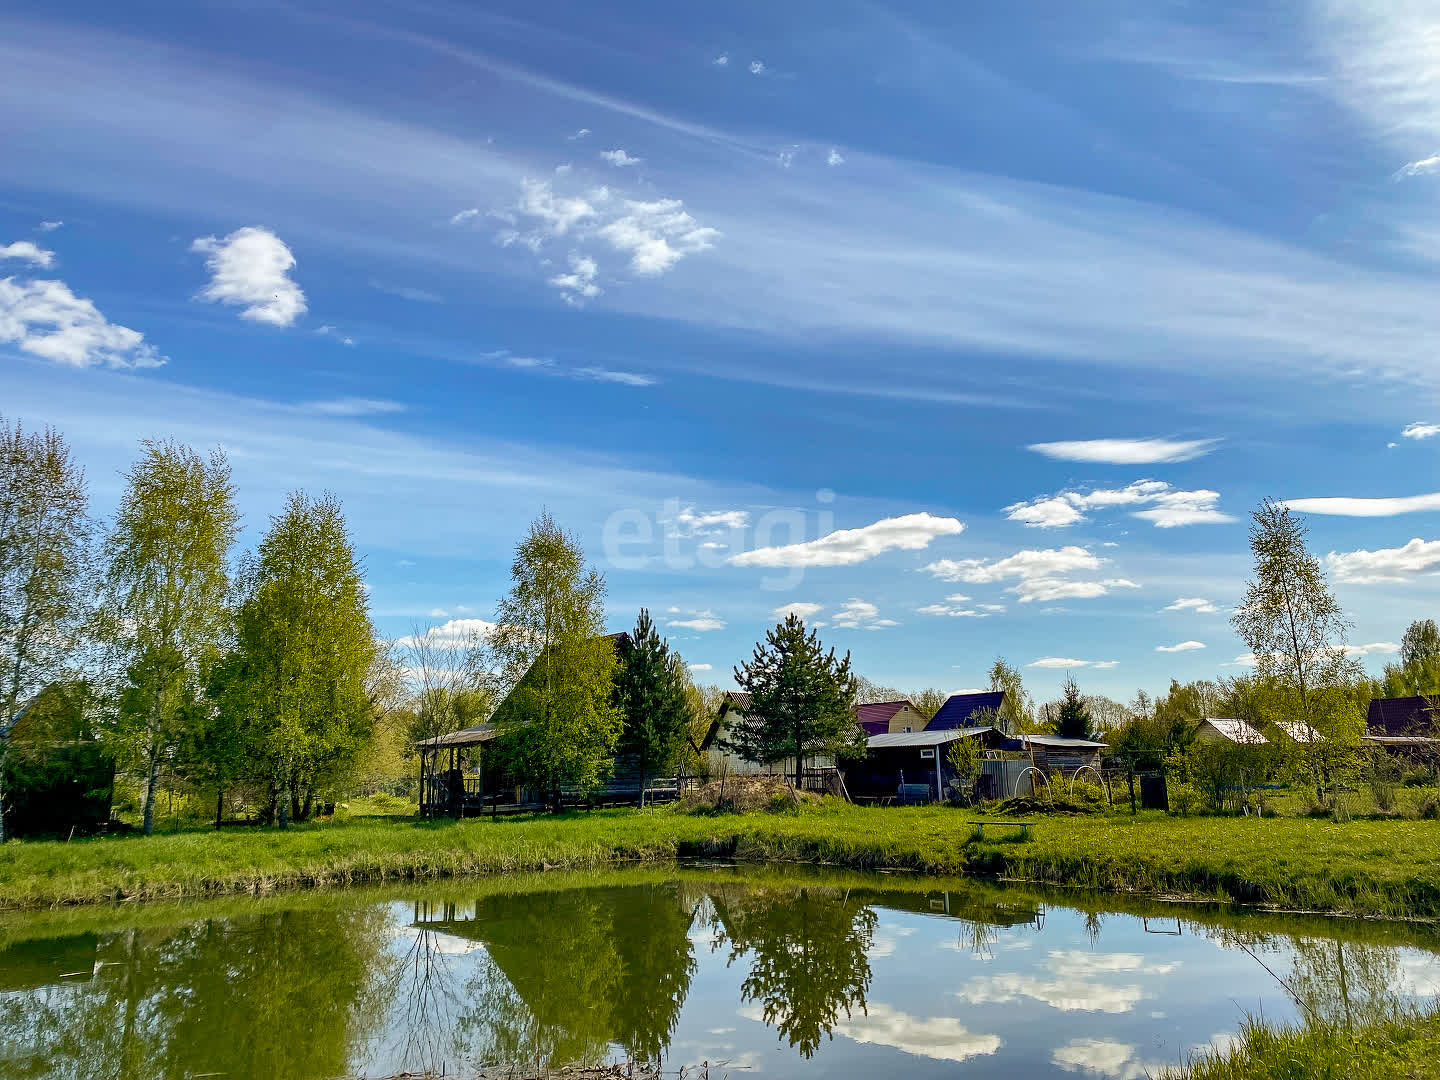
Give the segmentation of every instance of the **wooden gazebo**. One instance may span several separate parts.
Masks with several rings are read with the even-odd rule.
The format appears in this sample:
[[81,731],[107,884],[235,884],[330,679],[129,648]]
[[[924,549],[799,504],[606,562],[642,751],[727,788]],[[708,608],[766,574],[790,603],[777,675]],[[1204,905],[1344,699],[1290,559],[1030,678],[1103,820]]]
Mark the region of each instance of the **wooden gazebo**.
[[476,777],[465,777],[459,767],[459,752],[467,748],[480,747],[499,736],[499,729],[489,724],[464,729],[434,737],[415,744],[420,756],[420,778],[419,811],[421,816],[449,815],[460,817],[480,812],[485,802],[484,768],[478,769]]

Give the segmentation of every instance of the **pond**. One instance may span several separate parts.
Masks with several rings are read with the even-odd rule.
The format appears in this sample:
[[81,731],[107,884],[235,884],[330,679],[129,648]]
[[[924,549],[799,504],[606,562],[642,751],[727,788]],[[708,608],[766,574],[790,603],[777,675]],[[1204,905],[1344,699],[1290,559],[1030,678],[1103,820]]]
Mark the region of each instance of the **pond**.
[[711,865],[576,875],[546,874],[385,889],[33,914],[0,920],[0,1077],[101,1078],[385,1076],[407,1070],[473,1074],[478,1065],[662,1060],[667,1070],[709,1061],[712,1076],[1099,1077],[1133,1080],[1231,1037],[1247,1014],[1283,1023],[1306,1013],[1355,1020],[1440,990],[1440,938],[1423,926],[1266,915],[906,876]]

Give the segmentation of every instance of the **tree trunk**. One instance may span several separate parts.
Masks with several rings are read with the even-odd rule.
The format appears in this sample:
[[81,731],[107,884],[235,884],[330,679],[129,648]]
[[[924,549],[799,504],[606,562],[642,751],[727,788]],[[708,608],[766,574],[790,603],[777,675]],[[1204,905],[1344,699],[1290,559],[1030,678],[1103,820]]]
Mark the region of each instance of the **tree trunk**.
[[158,783],[159,761],[158,740],[152,735],[151,743],[148,755],[146,790],[143,812],[143,834],[149,836],[153,834],[154,826],[154,816],[156,789]]
[[[8,734],[0,738],[0,846],[6,842],[5,818],[5,786],[4,782],[8,747]],[[11,718],[0,717],[0,724],[7,723]]]
[[216,820],[215,824],[217,829],[221,828],[223,819],[224,799],[224,790],[222,786],[217,786],[217,803]]
[[289,786],[290,777],[288,768],[282,770],[283,782],[278,797],[278,827],[283,830],[288,828],[290,820],[291,800],[291,794]]

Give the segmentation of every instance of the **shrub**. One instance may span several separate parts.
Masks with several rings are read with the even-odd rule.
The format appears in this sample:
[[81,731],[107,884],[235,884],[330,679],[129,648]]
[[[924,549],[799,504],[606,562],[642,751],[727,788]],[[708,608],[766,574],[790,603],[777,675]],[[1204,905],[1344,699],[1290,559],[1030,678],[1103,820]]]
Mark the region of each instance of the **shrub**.
[[1082,780],[1076,780],[1068,796],[1071,801],[1098,806],[1106,805],[1108,801],[1104,789],[1097,784]]
[[1200,793],[1189,783],[1179,782],[1168,785],[1168,797],[1171,811],[1181,816],[1188,816],[1199,808],[1201,801]]
[[1435,769],[1425,766],[1413,766],[1404,770],[1401,776],[1401,784],[1406,787],[1427,787],[1435,785],[1437,781],[1437,775]]
[[1371,757],[1366,772],[1366,777],[1376,808],[1383,812],[1390,812],[1395,808],[1398,789],[1398,770],[1392,759],[1383,751]]
[[1440,819],[1440,799],[1435,796],[1427,796],[1420,804],[1418,810],[1419,817],[1426,820],[1433,820]]

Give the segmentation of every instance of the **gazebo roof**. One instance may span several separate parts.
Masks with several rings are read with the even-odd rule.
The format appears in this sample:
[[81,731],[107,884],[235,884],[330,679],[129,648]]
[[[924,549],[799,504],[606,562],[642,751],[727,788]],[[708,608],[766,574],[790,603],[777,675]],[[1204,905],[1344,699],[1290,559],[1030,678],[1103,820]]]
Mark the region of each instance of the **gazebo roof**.
[[496,738],[500,732],[496,726],[487,724],[468,728],[420,741],[415,744],[417,749],[432,749],[464,747],[478,745]]

